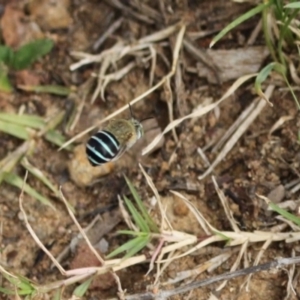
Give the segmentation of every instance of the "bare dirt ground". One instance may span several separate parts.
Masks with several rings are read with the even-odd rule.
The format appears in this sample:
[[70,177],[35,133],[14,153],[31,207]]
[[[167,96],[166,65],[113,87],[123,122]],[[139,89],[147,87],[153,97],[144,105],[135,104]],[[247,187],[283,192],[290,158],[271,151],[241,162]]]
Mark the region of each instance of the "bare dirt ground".
[[[76,168],[70,171],[70,164],[85,159],[66,150],[61,150],[43,139],[37,141],[32,155],[28,158],[32,164],[46,174],[55,185],[61,185],[66,198],[74,207],[81,226],[86,227],[99,212],[104,220],[96,231],[104,230],[109,252],[126,241],[125,237],[115,235],[117,230],[126,228],[125,224],[115,213],[119,195],[130,194],[123,177],[123,173],[131,180],[147,204],[154,196],[142,173],[137,162],[142,164],[158,190],[168,218],[174,229],[199,236],[199,242],[207,237],[197,220],[180,199],[169,191],[178,191],[187,198],[216,229],[224,231],[232,230],[211,179],[213,174],[224,192],[239,229],[248,232],[269,230],[279,222],[256,195],[268,196],[278,202],[297,198],[300,192],[292,193],[284,186],[298,177],[299,151],[297,127],[299,123],[297,108],[289,93],[280,84],[276,85],[271,98],[273,108],[267,105],[213,172],[201,180],[197,179],[208,168],[198,149],[202,149],[209,162],[213,162],[219,151],[211,151],[218,141],[246,108],[254,101],[253,82],[249,81],[216,108],[200,118],[188,119],[176,128],[178,142],[171,132],[167,133],[161,147],[144,158],[140,154],[142,146],[138,146],[128,153],[97,182],[88,187],[83,177],[91,174],[90,168],[81,174]],[[76,50],[94,54],[110,48],[119,40],[132,42],[184,20],[187,24],[185,34],[190,44],[203,54],[202,60],[187,47],[182,46],[179,59],[179,70],[170,82],[173,99],[174,120],[187,115],[200,105],[212,103],[219,99],[238,77],[257,71],[248,68],[258,68],[268,59],[262,36],[258,36],[249,51],[259,51],[241,59],[237,51],[246,49],[246,44],[258,21],[255,17],[234,30],[213,48],[216,54],[206,52],[212,37],[231,21],[249,9],[250,5],[228,1],[170,1],[123,1],[124,8],[118,8],[118,1],[75,0],[61,2],[67,11],[59,18],[52,21],[50,9],[40,8],[37,2],[46,3],[52,1],[33,1],[31,8],[22,1],[2,1],[2,17],[8,4],[24,14],[22,18],[34,20],[44,34],[54,39],[55,46],[51,53],[32,66],[31,71],[39,80],[39,84],[56,84],[76,87],[73,98],[27,92],[17,89],[13,93],[0,95],[0,111],[17,113],[22,106],[26,113],[38,115],[47,118],[73,104],[80,106],[83,97],[80,88],[100,67],[96,64],[90,64],[71,72],[70,65],[79,61],[69,53]],[[2,182],[0,190],[1,245],[0,262],[9,271],[26,276],[41,286],[63,278],[57,269],[51,267],[51,261],[41,251],[25,228],[18,201],[20,190]],[[109,83],[105,91],[105,101],[99,94],[92,104],[90,100],[95,89],[95,82],[91,85],[79,119],[74,130],[66,132],[63,124],[58,128],[69,138],[91,126],[149,89],[151,63],[134,54],[119,62],[118,69],[122,68],[133,59],[137,64],[122,79]],[[24,195],[24,207],[34,231],[56,258],[78,232],[61,201],[32,176],[28,176],[28,183],[42,194],[50,198],[56,208],[55,212],[31,197]],[[241,277],[229,281],[222,290],[216,292],[219,282],[170,299],[209,299],[211,291],[219,299],[285,299],[289,270],[275,269],[253,275],[248,288],[241,288],[247,278]],[[167,283],[182,271],[195,268],[223,251],[225,243],[219,242],[183,258],[175,260],[165,269],[160,278],[161,289],[172,289],[193,280],[199,280],[228,272],[236,260],[240,246],[232,247],[233,254],[222,264],[212,271],[193,276],[176,284]],[[136,118],[141,120],[153,116],[162,130],[169,124],[168,99],[170,90],[164,85],[133,106]],[[117,273],[127,295],[145,292],[155,279],[155,269],[146,278],[149,262],[124,269]],[[153,75],[153,85],[169,72],[177,31],[156,46],[157,60]],[[109,299],[116,296],[117,288],[112,278],[102,277],[90,287],[84,299]],[[263,253],[259,263],[264,263],[279,257],[290,257],[299,250],[297,243],[272,242]],[[60,261],[66,269],[94,265],[95,261],[83,246],[77,246]],[[0,160],[20,145],[20,140],[0,132]],[[250,244],[239,268],[252,265],[264,243]],[[97,48],[97,40],[121,17],[120,26]],[[212,56],[228,64],[225,70],[238,70],[227,76]],[[271,127],[281,118],[287,116],[291,118],[270,134]],[[74,290],[74,286],[64,289],[65,298]],[[24,177],[24,168],[18,167],[15,172]],[[12,82],[18,82],[17,74],[11,73]],[[74,142],[78,144],[87,140],[87,135]],[[227,58],[228,50],[233,51],[233,58]],[[8,25],[5,29],[14,32],[15,28]],[[143,3],[153,10],[143,10]],[[128,117],[128,110],[119,116]],[[36,299],[49,298],[39,295]],[[2,294],[1,299],[10,298]]]

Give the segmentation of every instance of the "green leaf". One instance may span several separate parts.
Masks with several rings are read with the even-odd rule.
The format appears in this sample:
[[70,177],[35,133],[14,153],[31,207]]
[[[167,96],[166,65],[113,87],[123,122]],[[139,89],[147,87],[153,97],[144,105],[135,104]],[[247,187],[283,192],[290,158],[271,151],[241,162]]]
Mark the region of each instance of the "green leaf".
[[48,39],[40,39],[35,41],[34,41],[24,45],[15,52],[14,58],[12,62],[12,67],[17,70],[20,70],[28,68],[31,64],[41,57],[49,53],[52,49],[54,44],[52,40]]
[[13,60],[14,54],[13,50],[9,47],[2,45],[0,45],[0,62],[2,62],[6,65],[9,66],[12,60]]
[[10,123],[0,120],[0,131],[2,131],[6,133],[16,137],[24,140],[28,140],[30,136],[28,132],[24,126],[19,125],[11,123]]
[[255,90],[257,94],[268,102],[270,102],[269,101],[268,97],[264,94],[262,90],[261,85],[267,78],[270,74],[273,69],[282,75],[284,79],[286,78],[285,73],[286,72],[284,67],[282,64],[275,62],[273,62],[269,64],[262,69],[257,76],[255,82]]
[[285,8],[300,9],[300,2],[299,1],[297,2],[290,3],[284,6],[284,8]]
[[34,115],[30,115],[24,114],[20,115],[8,113],[1,113],[0,111],[0,120],[7,122],[16,124],[24,126],[38,129],[42,129],[46,124],[46,123],[41,117]]
[[236,19],[228,25],[220,32],[215,36],[210,44],[210,48],[211,47],[218,41],[223,37],[230,31],[237,26],[255,15],[261,12],[267,7],[269,6],[271,1],[266,1],[268,2],[259,5],[250,10]]
[[94,278],[95,277],[92,277],[90,278],[81,284],[77,287],[76,288],[73,293],[73,295],[79,297],[83,297],[88,289],[91,283]]
[[3,178],[5,182],[19,188],[20,189],[24,188],[24,190],[27,194],[43,203],[44,204],[49,206],[55,210],[55,207],[54,207],[49,199],[43,196],[36,191],[26,183],[24,185],[23,179],[15,174],[13,173],[5,173]]

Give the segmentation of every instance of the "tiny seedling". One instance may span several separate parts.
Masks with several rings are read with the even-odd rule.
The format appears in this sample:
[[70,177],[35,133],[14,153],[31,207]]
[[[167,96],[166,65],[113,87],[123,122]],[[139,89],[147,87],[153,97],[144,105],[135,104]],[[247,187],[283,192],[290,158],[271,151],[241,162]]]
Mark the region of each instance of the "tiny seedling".
[[28,43],[20,47],[18,50],[14,51],[10,46],[0,45],[0,91],[8,92],[12,92],[12,86],[8,78],[8,74],[10,70],[21,70],[29,68],[35,61],[49,53],[52,49],[54,44],[52,40],[48,39],[38,39],[38,40]]

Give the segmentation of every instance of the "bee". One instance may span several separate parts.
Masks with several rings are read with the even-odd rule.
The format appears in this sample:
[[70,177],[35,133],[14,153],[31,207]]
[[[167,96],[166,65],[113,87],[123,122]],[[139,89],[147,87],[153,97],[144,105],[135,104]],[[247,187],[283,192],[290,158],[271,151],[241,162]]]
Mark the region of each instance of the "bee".
[[99,131],[91,137],[86,144],[86,153],[88,160],[93,167],[98,166],[118,159],[140,139],[144,134],[143,126],[138,120],[133,117],[131,106],[129,104],[130,114],[130,119],[121,119],[111,120],[108,124],[104,129]]

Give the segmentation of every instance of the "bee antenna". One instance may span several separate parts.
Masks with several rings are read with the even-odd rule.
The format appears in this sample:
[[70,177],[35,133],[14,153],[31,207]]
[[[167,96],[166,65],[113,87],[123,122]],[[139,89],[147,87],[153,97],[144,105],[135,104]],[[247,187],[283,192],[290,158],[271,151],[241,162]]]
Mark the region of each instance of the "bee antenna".
[[131,105],[130,104],[129,102],[128,104],[130,112],[130,117],[133,118],[134,118],[134,117]]

